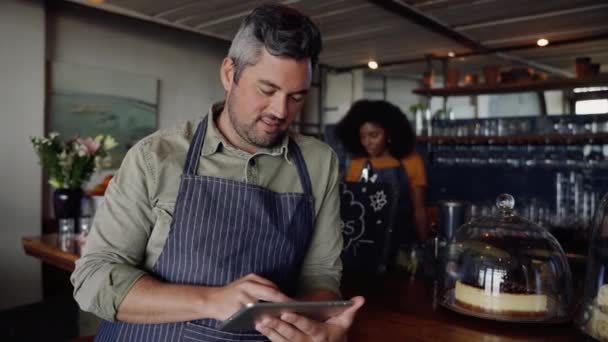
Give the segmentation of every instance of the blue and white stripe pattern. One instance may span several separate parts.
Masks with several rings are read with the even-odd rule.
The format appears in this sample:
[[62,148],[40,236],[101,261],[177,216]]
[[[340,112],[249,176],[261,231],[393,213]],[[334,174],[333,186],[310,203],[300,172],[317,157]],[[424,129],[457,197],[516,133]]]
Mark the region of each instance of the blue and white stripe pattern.
[[[154,267],[153,273],[159,279],[173,283],[212,286],[223,286],[250,273],[255,273],[274,282],[286,295],[294,295],[296,283],[304,256],[307,251],[314,223],[314,206],[311,182],[301,151],[292,138],[289,142],[289,151],[295,163],[304,193],[277,193],[262,187],[228,179],[196,175],[208,122],[208,116],[198,126],[192,143],[188,151],[169,235],[163,250]],[[195,321],[167,324],[133,324],[121,322],[102,322],[95,341],[224,341],[268,341],[265,337],[255,332],[231,333],[215,330],[218,320],[204,319]]]

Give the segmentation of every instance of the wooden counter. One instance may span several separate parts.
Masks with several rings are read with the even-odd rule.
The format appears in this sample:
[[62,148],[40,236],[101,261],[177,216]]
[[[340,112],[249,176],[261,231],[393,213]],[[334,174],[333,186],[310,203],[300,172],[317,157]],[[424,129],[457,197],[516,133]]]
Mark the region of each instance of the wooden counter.
[[57,234],[50,234],[36,237],[26,237],[22,238],[22,243],[26,254],[39,259],[44,263],[54,266],[66,271],[71,272],[74,270],[75,262],[80,256],[80,245],[75,239],[60,239]]
[[459,314],[441,306],[436,298],[438,290],[432,281],[413,280],[401,275],[389,275],[381,277],[357,277],[345,275],[343,279],[343,294],[346,299],[359,293],[367,298],[366,304],[358,315],[349,342],[378,341],[458,341],[466,342],[479,341],[504,342],[527,341],[585,341],[585,336],[576,329],[572,323],[553,324],[509,323],[486,320]]
[[[462,315],[451,311],[439,305],[436,299],[437,288],[432,281],[413,280],[401,275],[389,275],[381,277],[367,277],[344,275],[342,292],[346,298],[359,294],[366,297],[366,304],[358,315],[350,335],[349,342],[362,342],[423,341],[434,342],[451,341],[464,342],[485,341],[492,342],[545,341],[558,342],[567,341],[586,341],[585,336],[576,329],[572,323],[554,324],[521,324],[490,321]],[[23,238],[22,243],[26,253],[47,263],[71,272],[79,255],[79,246],[76,242],[71,244],[60,241],[55,233],[41,237]]]

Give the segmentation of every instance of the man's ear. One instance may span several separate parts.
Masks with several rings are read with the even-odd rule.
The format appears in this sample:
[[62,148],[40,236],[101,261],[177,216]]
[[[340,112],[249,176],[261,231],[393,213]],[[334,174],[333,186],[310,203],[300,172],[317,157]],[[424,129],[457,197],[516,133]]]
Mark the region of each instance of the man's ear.
[[231,57],[225,57],[222,63],[220,71],[221,81],[226,92],[230,92],[231,89],[234,84],[234,69],[235,65]]

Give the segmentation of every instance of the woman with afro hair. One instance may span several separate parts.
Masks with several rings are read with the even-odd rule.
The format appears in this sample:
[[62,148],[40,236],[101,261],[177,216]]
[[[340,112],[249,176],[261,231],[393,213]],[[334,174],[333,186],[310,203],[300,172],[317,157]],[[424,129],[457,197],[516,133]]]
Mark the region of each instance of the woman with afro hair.
[[425,210],[425,190],[427,185],[424,164],[420,155],[414,151],[415,143],[415,134],[405,114],[396,106],[386,101],[361,100],[354,103],[345,116],[338,124],[336,128],[337,136],[353,157],[348,164],[345,178],[346,182],[370,181],[376,183],[389,183],[399,188],[399,208],[396,220],[396,239],[395,244],[421,242],[426,240],[429,234]]

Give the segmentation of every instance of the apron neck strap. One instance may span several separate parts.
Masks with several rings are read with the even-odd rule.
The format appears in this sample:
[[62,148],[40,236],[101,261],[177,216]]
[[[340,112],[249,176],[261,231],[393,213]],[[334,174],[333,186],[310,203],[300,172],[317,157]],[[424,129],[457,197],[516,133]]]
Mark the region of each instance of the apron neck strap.
[[[184,168],[183,173],[187,175],[195,175],[198,169],[198,165],[206,134],[209,118],[208,114],[199,124],[197,128],[188,151]],[[300,149],[293,139],[290,138],[288,144],[289,148],[288,149],[294,158],[295,163],[304,193],[313,196],[310,177],[307,169],[306,164]]]
[[300,149],[293,139],[291,137],[288,143],[289,148],[288,149],[294,158],[295,163],[299,176],[304,193],[311,196],[313,195],[311,182],[307,167],[304,158]]
[[198,169],[198,165],[207,129],[209,115],[207,115],[199,124],[197,128],[188,151],[185,164],[183,172],[185,175],[195,175]]

